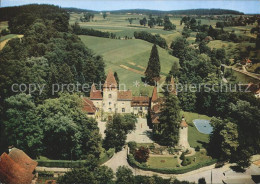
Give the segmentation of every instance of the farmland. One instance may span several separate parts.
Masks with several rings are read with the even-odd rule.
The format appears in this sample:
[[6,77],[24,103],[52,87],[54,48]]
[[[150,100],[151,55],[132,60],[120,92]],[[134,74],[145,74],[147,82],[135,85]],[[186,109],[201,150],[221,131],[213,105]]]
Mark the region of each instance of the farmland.
[[[119,76],[120,81],[126,84],[126,89],[132,89],[134,94],[137,95],[144,90],[143,85],[141,81],[141,77],[144,77],[143,72],[144,72],[148,62],[152,45],[151,43],[146,42],[142,40],[133,39],[127,40],[123,40],[104,38],[88,36],[80,36],[80,37],[84,44],[85,44],[96,53],[103,56],[105,63],[107,72],[110,69],[117,72]],[[167,75],[172,66],[173,62],[178,62],[178,59],[170,55],[167,50],[158,47],[161,65],[161,76],[163,77]],[[133,85],[136,81],[140,82],[140,86],[136,87]],[[144,92],[150,94],[152,87],[149,87],[149,90]]]

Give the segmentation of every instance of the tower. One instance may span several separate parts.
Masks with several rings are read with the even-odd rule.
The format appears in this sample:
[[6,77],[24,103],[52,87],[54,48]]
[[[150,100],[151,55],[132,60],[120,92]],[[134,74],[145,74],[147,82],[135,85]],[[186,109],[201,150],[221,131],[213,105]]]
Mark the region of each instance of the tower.
[[190,146],[188,142],[188,125],[185,120],[184,117],[183,117],[180,124],[179,133],[179,139],[178,146],[182,147],[182,149],[186,149],[190,148]]
[[106,81],[105,82],[103,86],[103,108],[104,112],[116,112],[117,101],[118,91],[117,87],[117,83],[114,76],[112,71],[110,70],[107,75]]

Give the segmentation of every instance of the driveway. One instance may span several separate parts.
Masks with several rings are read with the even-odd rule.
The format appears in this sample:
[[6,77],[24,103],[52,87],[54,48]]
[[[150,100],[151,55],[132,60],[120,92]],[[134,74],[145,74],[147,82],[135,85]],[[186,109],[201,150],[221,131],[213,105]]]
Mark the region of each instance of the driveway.
[[136,130],[127,135],[127,139],[126,142],[133,141],[137,142],[138,143],[153,143],[153,142],[149,137],[150,134],[151,136],[152,131],[147,125],[147,120],[143,118],[137,118]]

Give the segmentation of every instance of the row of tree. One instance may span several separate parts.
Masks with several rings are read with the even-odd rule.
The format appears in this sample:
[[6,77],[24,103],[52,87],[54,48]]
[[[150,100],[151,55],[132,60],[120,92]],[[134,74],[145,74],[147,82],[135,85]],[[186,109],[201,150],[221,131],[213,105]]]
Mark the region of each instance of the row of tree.
[[[129,168],[125,166],[119,166],[115,174],[116,178],[114,176],[112,169],[107,167],[108,166],[101,166],[99,167],[95,167],[94,169],[88,168],[75,169],[71,171],[67,172],[66,172],[64,176],[59,177],[58,182],[59,183],[69,184],[72,183],[81,183],[102,184],[144,184],[142,183],[149,184],[194,184],[187,181],[180,181],[176,179],[163,179],[163,178],[156,175],[152,176],[148,176],[134,175],[133,171]],[[206,184],[205,179],[206,178],[202,178],[198,180],[198,184]]]
[[165,39],[163,38],[158,34],[156,34],[154,35],[145,31],[138,31],[140,32],[135,31],[134,33],[134,37],[137,39],[141,39],[157,45],[161,47],[166,49],[168,47]]
[[75,22],[72,26],[73,33],[77,34],[78,35],[86,35],[99,37],[110,38],[115,39],[116,37],[116,35],[114,33],[106,32],[101,31],[93,29],[94,28],[81,28],[78,22]]

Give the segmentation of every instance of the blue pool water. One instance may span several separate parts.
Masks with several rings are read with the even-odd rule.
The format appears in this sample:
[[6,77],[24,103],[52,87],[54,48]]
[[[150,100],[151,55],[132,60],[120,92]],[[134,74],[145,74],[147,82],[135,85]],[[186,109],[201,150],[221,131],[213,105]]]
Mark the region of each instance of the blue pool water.
[[213,131],[213,127],[210,125],[210,121],[208,120],[200,119],[196,119],[194,120],[193,121],[193,122],[195,125],[198,131],[205,134],[209,134]]

